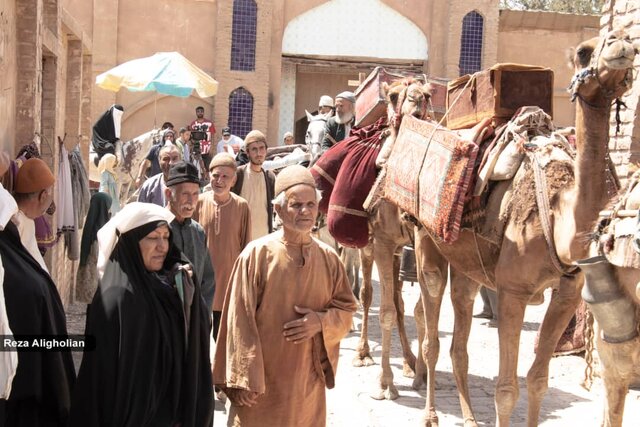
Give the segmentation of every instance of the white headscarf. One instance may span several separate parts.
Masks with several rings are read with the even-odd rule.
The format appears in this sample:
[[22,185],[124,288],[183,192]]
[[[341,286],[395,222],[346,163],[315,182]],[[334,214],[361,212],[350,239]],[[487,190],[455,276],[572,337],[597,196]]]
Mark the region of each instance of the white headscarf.
[[18,212],[18,207],[16,202],[9,192],[0,184],[0,231],[3,230],[6,225],[13,215]]
[[117,159],[115,155],[108,153],[103,156],[100,160],[98,166],[98,170],[100,174],[106,171],[110,173],[115,176],[115,172],[114,167],[116,163]]
[[165,221],[170,224],[175,217],[169,210],[152,203],[134,202],[128,204],[113,217],[98,231],[97,235],[99,248],[98,263],[97,265],[99,277],[102,278],[105,268],[114,249],[119,239],[119,235],[143,225],[155,221]]

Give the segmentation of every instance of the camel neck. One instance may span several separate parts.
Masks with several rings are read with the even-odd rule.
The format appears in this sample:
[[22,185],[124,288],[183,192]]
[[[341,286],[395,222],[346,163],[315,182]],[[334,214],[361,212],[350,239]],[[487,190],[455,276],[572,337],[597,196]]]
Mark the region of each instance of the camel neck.
[[[592,105],[579,100],[576,107],[576,139],[577,151],[575,173],[575,196],[573,204],[576,232],[589,232],[597,220],[599,211],[605,207],[609,199],[607,181],[609,131],[610,107],[606,100],[602,99]],[[598,107],[593,105],[602,105]]]

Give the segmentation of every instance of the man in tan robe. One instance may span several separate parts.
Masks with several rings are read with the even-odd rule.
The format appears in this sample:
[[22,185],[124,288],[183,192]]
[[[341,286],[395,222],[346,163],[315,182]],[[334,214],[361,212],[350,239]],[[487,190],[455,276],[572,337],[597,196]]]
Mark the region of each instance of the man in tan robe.
[[213,313],[214,339],[217,335],[223,304],[229,278],[236,258],[251,239],[251,221],[249,205],[246,200],[230,192],[231,188],[236,181],[236,163],[233,157],[227,153],[220,153],[213,158],[210,164],[210,179],[212,190],[200,195],[192,218],[203,226],[207,237],[208,248],[216,278],[216,285],[214,293],[212,309]]
[[356,305],[344,268],[334,250],[310,236],[316,218],[318,197],[314,181],[308,170],[300,166],[292,166],[283,170],[276,179],[275,188],[277,195],[274,206],[283,224],[283,229],[251,242],[239,256],[234,267],[225,301],[214,361],[214,383],[223,389],[231,401],[228,425],[250,426],[324,426],[326,422],[326,401],[324,388],[334,388],[340,340],[348,333]]

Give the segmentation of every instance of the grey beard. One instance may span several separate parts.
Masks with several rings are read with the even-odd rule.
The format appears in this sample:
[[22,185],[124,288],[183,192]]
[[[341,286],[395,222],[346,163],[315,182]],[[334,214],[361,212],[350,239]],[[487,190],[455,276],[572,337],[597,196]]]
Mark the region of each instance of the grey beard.
[[334,117],[336,123],[340,124],[344,124],[348,123],[352,120],[354,116],[353,112],[347,112],[349,113],[336,114]]

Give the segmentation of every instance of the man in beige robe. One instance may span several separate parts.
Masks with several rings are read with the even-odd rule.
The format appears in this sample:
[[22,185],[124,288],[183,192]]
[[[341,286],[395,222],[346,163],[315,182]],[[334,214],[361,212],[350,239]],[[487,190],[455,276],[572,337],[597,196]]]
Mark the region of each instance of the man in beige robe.
[[252,240],[267,235],[273,231],[273,213],[272,200],[275,196],[274,191],[275,176],[273,172],[264,170],[262,166],[266,158],[267,150],[267,143],[266,136],[258,130],[252,130],[244,139],[244,149],[248,157],[249,163],[237,167],[237,179],[231,191],[245,199],[249,204],[252,218],[251,231]]
[[326,401],[324,388],[334,388],[340,340],[348,333],[356,305],[344,268],[334,250],[310,236],[316,218],[318,197],[314,181],[308,170],[300,166],[292,166],[283,170],[276,179],[275,188],[277,195],[274,206],[283,224],[283,229],[251,242],[239,256],[234,267],[225,302],[214,361],[214,383],[225,391],[231,402],[228,425],[249,426],[324,426],[326,422]]
[[251,221],[249,205],[246,200],[230,192],[231,188],[236,181],[236,163],[233,157],[227,153],[219,153],[212,160],[210,164],[210,179],[212,190],[200,195],[192,218],[203,226],[207,237],[207,245],[215,273],[216,281],[212,308],[213,314],[214,338],[217,336],[227,285],[232,269],[237,257],[251,239]]

